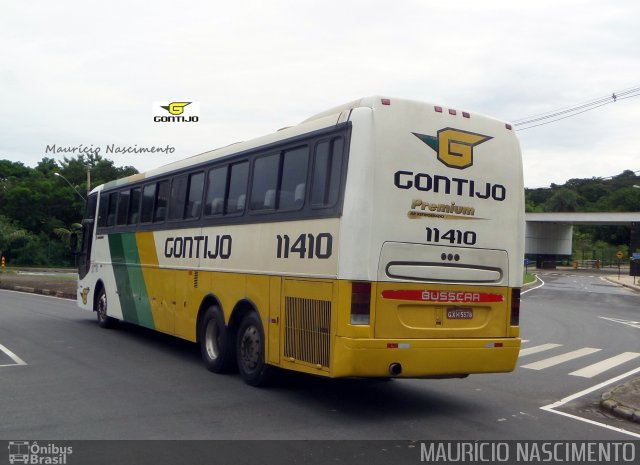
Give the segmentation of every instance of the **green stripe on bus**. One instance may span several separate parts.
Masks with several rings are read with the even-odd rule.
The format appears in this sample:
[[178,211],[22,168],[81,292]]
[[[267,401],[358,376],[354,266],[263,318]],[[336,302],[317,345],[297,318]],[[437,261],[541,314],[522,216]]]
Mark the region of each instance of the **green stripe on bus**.
[[110,249],[117,289],[124,320],[154,329],[155,327],[141,266],[134,232],[133,233],[113,234],[108,235]]

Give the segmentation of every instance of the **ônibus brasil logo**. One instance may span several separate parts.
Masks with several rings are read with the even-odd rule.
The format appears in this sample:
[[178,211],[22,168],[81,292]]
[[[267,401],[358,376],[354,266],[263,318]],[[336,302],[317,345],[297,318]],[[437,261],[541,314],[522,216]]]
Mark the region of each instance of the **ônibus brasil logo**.
[[478,145],[491,139],[493,137],[447,127],[438,131],[436,136],[432,136],[416,133],[412,133],[430,147],[437,153],[438,160],[450,168],[463,169],[473,165],[473,148]]
[[152,113],[154,122],[169,123],[193,123],[199,121],[200,111],[200,107],[199,102],[172,101],[174,102],[153,102]]

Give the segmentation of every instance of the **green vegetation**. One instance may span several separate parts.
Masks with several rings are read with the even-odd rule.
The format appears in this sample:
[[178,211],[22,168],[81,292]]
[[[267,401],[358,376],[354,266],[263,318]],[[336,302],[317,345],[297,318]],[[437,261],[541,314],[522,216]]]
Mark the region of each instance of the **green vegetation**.
[[526,284],[536,281],[536,277],[534,274],[530,273],[526,273],[524,274],[523,283]]
[[[76,228],[83,214],[85,203],[77,192],[86,198],[87,186],[87,168],[90,169],[92,187],[115,179],[137,173],[134,167],[115,167],[113,161],[97,156],[86,157],[81,155],[71,159],[65,158],[61,163],[46,157],[34,168],[26,167],[20,162],[0,160],[0,254],[6,257],[7,265],[46,266],[74,266],[74,258],[68,251],[67,243],[68,231]],[[61,177],[53,175],[58,173],[68,180],[78,192]]]

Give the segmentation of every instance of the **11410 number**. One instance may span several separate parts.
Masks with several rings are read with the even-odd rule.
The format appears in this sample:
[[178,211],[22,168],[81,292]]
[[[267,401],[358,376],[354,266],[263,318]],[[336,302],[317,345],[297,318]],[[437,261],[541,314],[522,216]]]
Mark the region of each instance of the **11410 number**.
[[434,242],[436,243],[447,242],[451,244],[455,244],[476,245],[476,233],[473,231],[464,231],[453,229],[448,230],[442,233],[438,228],[434,228],[426,227],[426,238],[427,242]]
[[290,255],[295,255],[301,258],[309,258],[328,259],[332,254],[333,239],[331,233],[320,233],[316,235],[309,233],[302,233],[294,240],[287,235],[276,235],[277,243],[276,258],[289,258]]

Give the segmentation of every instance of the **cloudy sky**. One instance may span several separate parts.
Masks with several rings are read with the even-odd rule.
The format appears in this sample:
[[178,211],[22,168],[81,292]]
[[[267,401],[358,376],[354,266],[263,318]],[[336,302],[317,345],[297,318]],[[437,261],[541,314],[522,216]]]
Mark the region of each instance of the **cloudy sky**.
[[[610,96],[613,92],[640,87],[640,1],[526,0],[431,0],[215,1],[143,1],[0,0],[0,157],[33,166],[45,156],[61,159],[63,155],[46,153],[47,144],[62,147],[97,147],[117,165],[132,165],[142,171],[236,141],[250,139],[299,122],[316,113],[360,97],[377,94],[433,102],[510,121]],[[616,175],[626,169],[640,171],[640,97],[621,100],[558,122],[519,132],[523,151],[526,187],[541,187],[575,178]],[[152,102],[199,101],[200,123],[163,125],[151,120]],[[105,146],[174,146],[174,154],[135,155],[106,155]]]

